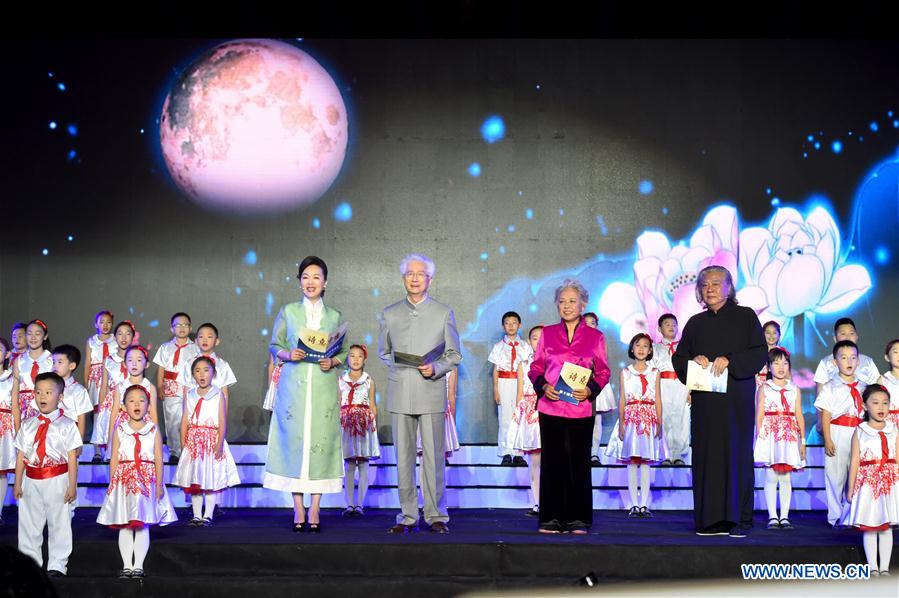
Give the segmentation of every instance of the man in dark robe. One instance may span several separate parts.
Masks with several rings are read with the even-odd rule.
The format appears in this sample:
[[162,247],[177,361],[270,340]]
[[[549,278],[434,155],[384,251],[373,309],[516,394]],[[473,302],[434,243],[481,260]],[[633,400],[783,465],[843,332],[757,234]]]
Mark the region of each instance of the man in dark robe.
[[691,359],[704,367],[710,364],[714,375],[728,370],[726,393],[692,391],[691,425],[692,445],[692,472],[695,526],[698,535],[730,535],[734,537],[745,537],[751,527],[754,501],[754,473],[753,442],[755,411],[755,376],[766,363],[767,345],[757,316],[753,310],[736,304],[734,286],[729,271],[721,266],[710,266],[700,271],[696,284],[697,299],[706,307],[705,311],[695,315],[687,322],[672,361],[679,379],[686,384],[688,363]]

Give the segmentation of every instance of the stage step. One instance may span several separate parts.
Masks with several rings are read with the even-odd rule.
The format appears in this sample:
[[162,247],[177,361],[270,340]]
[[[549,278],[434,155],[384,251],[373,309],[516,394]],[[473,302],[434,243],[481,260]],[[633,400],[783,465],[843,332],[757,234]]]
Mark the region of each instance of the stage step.
[[[491,465],[451,465],[445,469],[445,481],[448,486],[481,486],[528,487],[530,483],[528,468]],[[692,483],[691,468],[684,466],[654,467],[649,472],[652,487],[690,487]],[[627,488],[627,467],[623,465],[592,467],[592,485]],[[78,484],[109,484],[109,468],[107,464],[79,463]],[[808,467],[792,474],[792,485],[794,489],[805,488],[818,488],[824,486],[824,471],[822,467]],[[397,469],[395,465],[373,462],[369,468],[369,485],[397,486]],[[265,467],[263,463],[242,463],[237,466],[242,483],[259,484],[263,482]],[[755,486],[763,487],[767,473],[766,468],[758,467],[755,471]],[[176,466],[164,465],[164,479],[170,480],[174,477]]]
[[[449,508],[529,508],[532,504],[528,467],[499,466],[494,445],[464,445],[461,450],[453,454],[446,470],[447,504]],[[290,507],[292,498],[287,494],[261,488],[267,447],[263,444],[235,444],[230,447],[237,462],[242,484],[223,493],[221,504],[228,507]],[[686,466],[656,467],[651,468],[651,508],[658,510],[692,509],[691,468]],[[809,447],[808,456],[809,467],[792,474],[793,496],[793,509],[826,509],[822,447]],[[371,462],[366,506],[377,508],[398,508],[397,481],[394,446],[385,444],[382,448],[382,459]],[[621,464],[603,464],[592,469],[594,509],[622,509],[630,506],[627,484],[627,467]],[[98,507],[102,504],[109,478],[109,469],[107,464],[92,464],[93,446],[87,445],[82,455],[79,470],[79,506]],[[758,466],[755,472],[755,509],[765,509],[763,490],[767,469]],[[323,496],[323,506],[337,508],[345,507],[345,499],[342,493]],[[170,485],[170,491],[177,504],[183,504],[183,496],[179,489]],[[172,480],[176,466],[165,465],[164,479]],[[13,504],[11,484],[3,504]]]
[[[462,445],[459,451],[452,454],[449,459],[450,463],[457,465],[498,465],[501,459],[497,454],[496,445]],[[241,444],[228,444],[236,463],[265,463],[267,455],[267,445],[263,443]],[[807,465],[812,466],[824,466],[824,451],[822,446],[808,446],[807,451]],[[381,446],[381,458],[375,461],[380,464],[396,464],[395,446],[386,444]],[[94,454],[94,445],[85,445],[80,461],[90,461]],[[604,464],[612,464],[606,456],[601,454],[600,456]],[[164,455],[168,460],[168,449],[163,447]],[[686,462],[690,464],[688,451]],[[605,450],[604,444],[600,452]]]
[[[533,504],[529,487],[472,487],[446,486],[447,507],[452,509],[491,508],[530,508]],[[218,504],[228,508],[242,507],[257,508],[286,508],[293,506],[291,494],[268,490],[257,484],[242,484],[222,492]],[[668,488],[652,488],[649,505],[652,510],[692,510],[692,490],[688,487],[672,487]],[[628,489],[620,487],[593,487],[593,508],[600,510],[613,510],[630,508]],[[792,497],[792,508],[796,510],[815,510],[826,509],[826,491],[822,488],[794,489]],[[369,487],[365,507],[399,509],[398,493],[395,486],[374,485]],[[78,507],[101,507],[108,487],[103,484],[80,484],[78,488]],[[322,507],[343,509],[346,505],[343,493],[323,495]],[[168,485],[169,492],[176,507],[187,506],[187,502],[179,488]],[[764,490],[757,488],[755,492],[755,508],[762,511],[765,507]],[[13,504],[11,490],[7,494],[7,505]]]

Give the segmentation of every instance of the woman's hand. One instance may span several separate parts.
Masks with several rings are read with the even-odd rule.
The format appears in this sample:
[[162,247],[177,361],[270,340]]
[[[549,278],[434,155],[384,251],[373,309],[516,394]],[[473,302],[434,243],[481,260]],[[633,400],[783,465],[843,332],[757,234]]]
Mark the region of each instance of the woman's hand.
[[319,361],[320,368],[323,372],[327,372],[336,366],[335,365],[333,358],[326,358]]
[[590,395],[590,391],[587,387],[583,389],[577,390],[572,391],[572,394],[579,402],[588,399]]
[[295,362],[301,361],[306,358],[306,354],[304,350],[298,349],[293,349],[290,353],[290,361]]
[[828,456],[832,457],[836,455],[835,445],[832,440],[825,439],[824,448],[825,448],[825,452]]
[[712,373],[716,376],[720,376],[729,365],[729,360],[725,357],[719,357],[715,359],[712,365]]
[[801,459],[805,460],[806,458],[806,446],[805,444],[801,444],[799,450]]
[[702,355],[697,355],[699,356],[694,357],[693,361],[695,361],[700,367],[705,368],[709,365],[709,360],[706,356]]
[[618,432],[618,436],[621,441],[623,441],[625,436],[625,426],[622,426],[620,421],[619,420]]
[[551,384],[545,384],[543,389],[544,391],[544,396],[549,399],[555,401],[559,401],[559,394],[557,390]]
[[160,481],[157,485],[157,489],[156,494],[157,500],[162,500],[165,494],[165,490],[162,482]]

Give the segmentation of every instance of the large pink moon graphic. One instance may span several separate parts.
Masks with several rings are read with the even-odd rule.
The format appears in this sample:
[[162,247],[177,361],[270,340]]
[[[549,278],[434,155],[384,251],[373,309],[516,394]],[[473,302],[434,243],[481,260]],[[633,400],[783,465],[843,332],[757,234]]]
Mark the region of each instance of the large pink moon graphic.
[[180,189],[198,204],[214,210],[247,213],[278,213],[308,205],[319,199],[330,187],[339,173],[345,157],[348,131],[346,108],[337,86],[326,70],[307,53],[291,45],[274,40],[248,39],[226,42],[211,49],[182,73],[169,91],[164,103],[160,120],[161,149],[170,174]]

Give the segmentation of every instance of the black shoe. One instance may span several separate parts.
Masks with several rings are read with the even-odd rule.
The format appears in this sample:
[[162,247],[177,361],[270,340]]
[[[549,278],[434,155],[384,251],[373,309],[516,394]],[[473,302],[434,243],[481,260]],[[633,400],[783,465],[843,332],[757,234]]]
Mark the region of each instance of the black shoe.
[[91,461],[92,464],[100,464],[102,461],[100,454],[95,452],[95,453]]
[[145,574],[143,570],[138,568],[133,570],[131,576],[130,576],[132,579],[137,578],[144,578]]
[[121,569],[118,574],[118,578],[130,578],[132,575],[133,571],[130,569]]
[[179,456],[177,455],[170,455],[169,461],[169,465],[177,466],[179,462]]
[[511,466],[513,462],[512,459],[511,455],[506,454],[502,458],[501,465],[504,466]]
[[56,570],[48,570],[47,575],[48,577],[53,578],[60,578],[65,577],[65,574],[60,571]]
[[767,529],[779,529],[781,526],[778,519],[776,518],[770,518],[767,524]]
[[518,466],[520,467],[527,466],[527,464],[523,457],[519,456],[514,456],[512,461],[514,466]]
[[526,516],[533,517],[538,517],[539,515],[539,507],[538,505],[534,505],[534,507],[526,512]]
[[696,535],[703,536],[708,536],[729,535],[729,527],[721,523],[718,523],[696,530]]
[[733,527],[728,534],[732,538],[740,538],[738,539],[746,538],[750,533],[750,527],[746,525],[738,524]]
[[292,531],[295,533],[303,533],[307,531],[307,526],[306,522],[302,522],[300,523],[295,523],[292,527]]
[[542,523],[539,525],[538,532],[546,534],[560,534],[567,530],[556,520],[546,523]]
[[782,518],[784,519],[780,519],[779,524],[780,528],[785,529],[794,529],[794,528],[791,522],[786,518]]
[[639,508],[640,507],[634,506],[629,510],[628,515],[629,518],[633,518],[640,517],[640,513]]
[[591,466],[593,467],[597,467],[601,466],[601,461],[599,457],[597,456],[592,456],[591,459]]
[[321,524],[319,523],[308,523],[308,532],[311,533],[317,534],[321,532]]
[[638,515],[642,518],[653,518],[653,514],[652,513],[647,507],[643,506],[641,507],[640,508],[640,515]]

